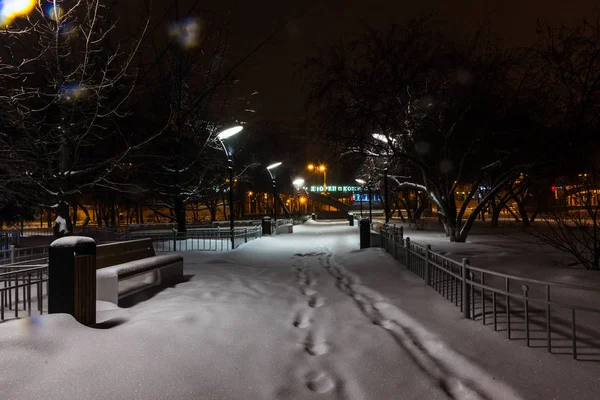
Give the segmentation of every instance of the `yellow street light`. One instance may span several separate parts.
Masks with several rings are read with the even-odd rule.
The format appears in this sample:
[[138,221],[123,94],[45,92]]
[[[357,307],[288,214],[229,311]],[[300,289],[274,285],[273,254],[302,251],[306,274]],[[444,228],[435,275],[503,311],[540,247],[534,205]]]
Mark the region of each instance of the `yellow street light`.
[[0,25],[5,27],[11,24],[14,19],[18,17],[24,16],[30,13],[34,8],[37,2],[36,0],[6,0],[0,4]]

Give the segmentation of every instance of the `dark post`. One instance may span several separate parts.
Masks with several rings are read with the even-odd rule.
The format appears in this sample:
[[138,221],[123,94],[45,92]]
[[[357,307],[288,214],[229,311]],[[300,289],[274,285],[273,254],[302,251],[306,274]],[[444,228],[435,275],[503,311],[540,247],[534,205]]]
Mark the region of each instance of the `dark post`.
[[363,216],[363,201],[364,189],[361,185],[360,202],[360,211],[361,219]]
[[369,223],[373,222],[372,221],[372,190],[370,182],[369,183],[368,189],[369,203]]
[[370,247],[370,224],[368,220],[366,219],[361,219],[359,223],[359,227],[360,227],[359,231],[360,239],[360,248],[362,249]]
[[262,219],[262,235],[271,235],[271,218],[267,216],[264,216]]
[[96,243],[92,238],[71,236],[55,240],[51,245],[49,251],[48,306],[49,313],[66,313],[74,316],[77,321],[87,326],[95,324],[96,320]]
[[469,272],[468,268],[469,258],[462,258],[462,288],[463,302],[462,300],[463,306],[463,317],[469,319],[470,317],[470,307],[471,309],[470,302],[471,298],[470,293],[470,287],[467,281]]
[[388,199],[389,201],[388,192],[388,170],[386,167],[384,170],[384,199],[385,205],[384,203],[385,223],[389,223],[389,206]]
[[273,212],[274,216],[275,226],[277,226],[276,222],[277,220],[277,195],[276,184],[276,180],[277,179],[273,178],[273,193],[274,197],[273,202]]
[[232,251],[235,247],[234,240],[234,219],[233,196],[233,161],[229,159],[229,166],[228,164],[229,174],[229,203],[230,225],[231,245]]
[[352,213],[348,213],[348,218],[349,226],[354,226],[354,215]]

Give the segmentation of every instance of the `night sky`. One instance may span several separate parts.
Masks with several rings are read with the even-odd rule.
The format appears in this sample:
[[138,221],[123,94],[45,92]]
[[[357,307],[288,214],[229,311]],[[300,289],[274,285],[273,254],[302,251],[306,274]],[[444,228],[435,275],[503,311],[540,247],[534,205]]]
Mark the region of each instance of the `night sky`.
[[410,1],[358,0],[325,0],[313,2],[293,2],[272,0],[246,1],[237,0],[226,3],[232,10],[232,57],[239,56],[258,42],[289,16],[298,14],[308,9],[301,18],[292,21],[266,46],[237,72],[242,81],[241,89],[245,91],[258,90],[261,94],[257,107],[266,118],[293,120],[305,116],[304,106],[305,100],[299,69],[309,56],[314,55],[316,48],[351,38],[363,30],[363,26],[384,27],[422,16],[432,11],[436,12],[439,18],[448,21],[448,33],[461,36],[469,35],[482,24],[486,16],[491,14],[492,22],[490,26],[491,33],[503,39],[503,44],[508,47],[532,44],[536,39],[537,20],[550,24],[572,23],[588,15],[592,16],[599,5],[597,0],[502,0],[465,1],[429,0]]

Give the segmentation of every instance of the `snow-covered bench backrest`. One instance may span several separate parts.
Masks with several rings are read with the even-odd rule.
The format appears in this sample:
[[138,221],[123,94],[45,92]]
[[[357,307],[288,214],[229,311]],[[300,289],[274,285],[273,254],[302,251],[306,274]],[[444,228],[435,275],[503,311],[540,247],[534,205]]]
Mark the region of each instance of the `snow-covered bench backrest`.
[[155,256],[155,254],[151,239],[145,238],[146,239],[141,239],[98,245],[96,249],[96,269],[99,269],[132,261]]

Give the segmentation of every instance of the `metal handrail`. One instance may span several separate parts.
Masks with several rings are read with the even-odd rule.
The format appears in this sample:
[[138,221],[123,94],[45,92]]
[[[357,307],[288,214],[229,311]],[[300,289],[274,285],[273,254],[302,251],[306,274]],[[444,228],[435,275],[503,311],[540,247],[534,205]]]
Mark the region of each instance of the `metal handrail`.
[[[477,319],[478,315],[485,326],[487,315],[486,308],[492,303],[491,311],[494,329],[498,330],[497,314],[505,314],[509,340],[512,339],[511,320],[522,315],[525,320],[525,339],[528,347],[530,343],[530,324],[541,326],[545,326],[545,336],[536,340],[546,340],[548,352],[552,351],[553,334],[559,334],[565,337],[569,336],[572,343],[573,358],[577,359],[577,342],[590,343],[589,338],[577,338],[577,328],[583,329],[581,322],[577,325],[576,311],[600,314],[600,308],[559,300],[570,291],[574,290],[600,294],[600,289],[581,285],[569,284],[519,276],[488,270],[484,268],[471,266],[466,258],[460,263],[447,257],[432,251],[430,245],[424,246],[396,234],[389,225],[380,230],[380,246],[392,254],[410,270],[425,280],[428,285],[459,307],[465,318]],[[534,319],[529,315],[532,310],[546,312],[541,322]],[[570,333],[565,333],[560,324],[570,324]],[[499,284],[504,280],[504,288],[490,284],[490,280]],[[523,309],[518,311],[511,310],[515,303]],[[480,304],[480,315],[476,314],[476,303]],[[570,318],[564,318],[564,311],[570,311]],[[520,286],[521,291],[510,290],[516,285]],[[559,291],[567,289],[567,293]],[[530,307],[531,303],[538,307]],[[552,296],[551,288],[555,289]],[[532,285],[531,291],[528,285]]]

